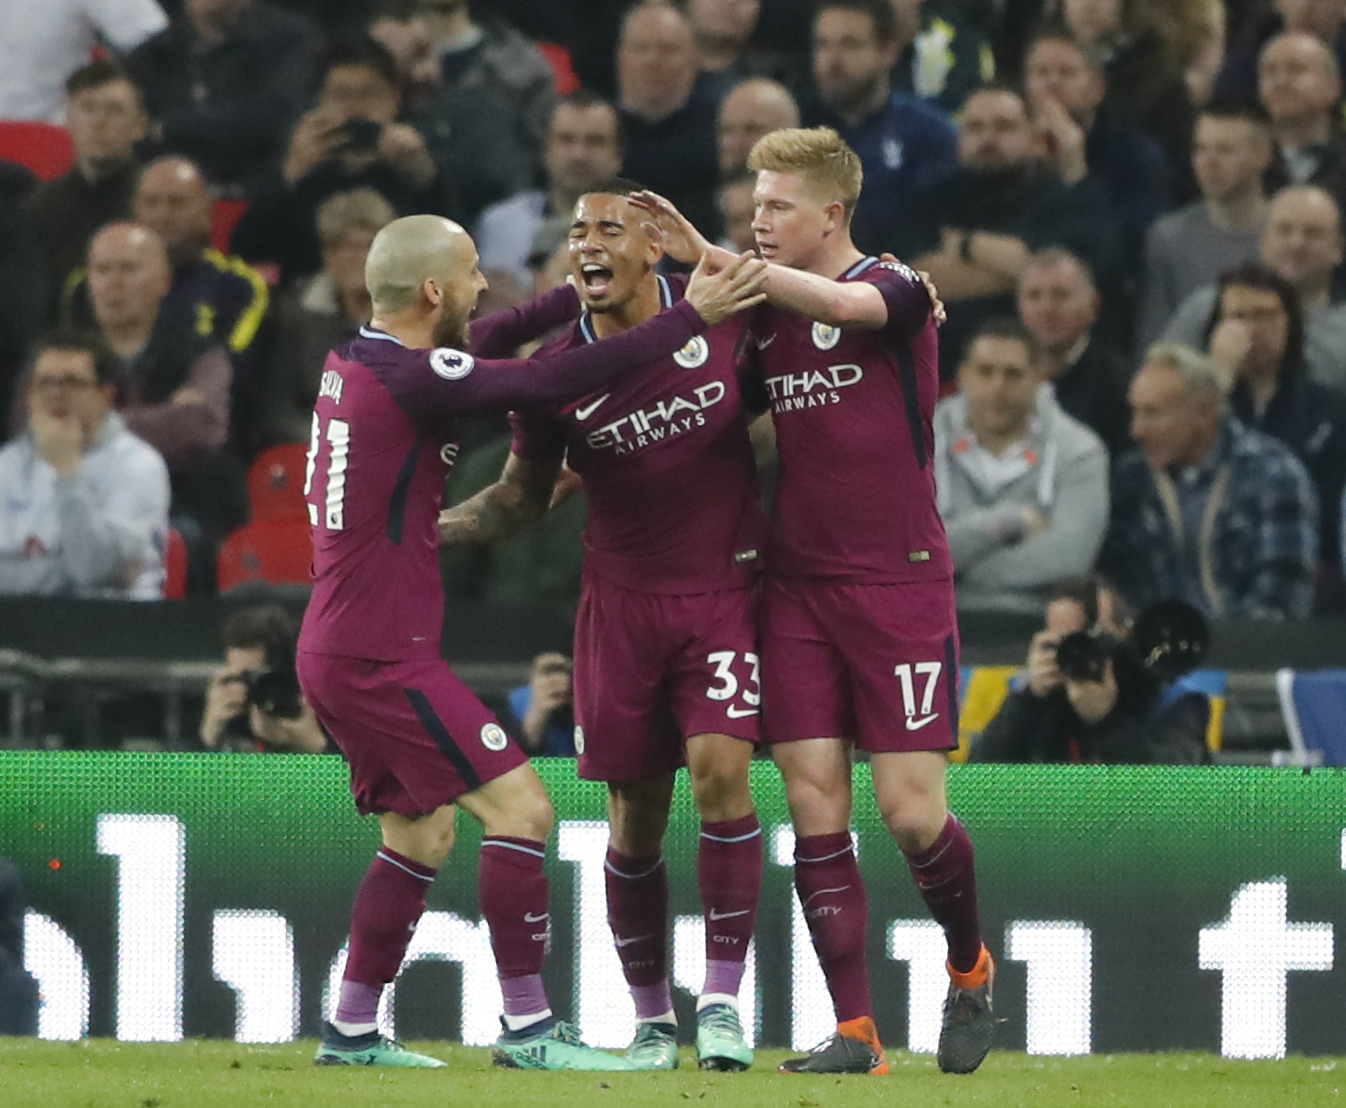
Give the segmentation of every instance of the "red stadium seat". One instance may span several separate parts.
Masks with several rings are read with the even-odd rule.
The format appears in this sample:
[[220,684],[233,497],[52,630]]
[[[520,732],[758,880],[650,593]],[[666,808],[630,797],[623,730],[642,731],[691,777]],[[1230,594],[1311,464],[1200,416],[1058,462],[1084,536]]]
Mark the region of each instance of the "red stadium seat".
[[62,127],[41,121],[0,120],[0,157],[31,169],[43,181],[53,180],[67,173],[74,162],[74,148],[68,132]]
[[312,546],[307,520],[279,520],[273,519],[250,523],[232,533],[222,545],[217,561],[217,580],[219,591],[225,593],[238,586],[251,583],[311,585]]
[[245,214],[248,208],[248,201],[243,199],[220,199],[214,203],[210,236],[212,246],[221,253],[230,255],[230,240],[234,230]]
[[185,598],[188,572],[188,554],[185,542],[181,534],[175,528],[169,528],[167,535],[165,554],[165,580],[163,594],[164,599],[179,600]]
[[555,43],[545,42],[535,42],[534,44],[553,69],[557,96],[564,96],[579,90],[581,84],[572,67],[570,53],[565,47]]
[[303,490],[307,460],[307,447],[299,443],[287,443],[268,448],[259,454],[249,470],[247,482],[252,522],[297,521],[307,526],[307,511],[303,497]]

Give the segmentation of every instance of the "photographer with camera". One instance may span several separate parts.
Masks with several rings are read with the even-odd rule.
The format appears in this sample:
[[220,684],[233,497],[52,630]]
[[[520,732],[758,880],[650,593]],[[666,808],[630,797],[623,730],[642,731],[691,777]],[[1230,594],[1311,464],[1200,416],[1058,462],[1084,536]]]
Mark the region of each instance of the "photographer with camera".
[[1146,610],[1128,627],[1116,591],[1102,579],[1093,576],[1061,582],[1052,590],[1046,606],[1044,630],[1035,634],[1029,648],[1027,669],[1013,682],[1013,690],[972,748],[970,761],[1024,763],[1195,764],[1207,761],[1205,740],[1210,708],[1206,696],[1181,684],[1180,677],[1195,664],[1205,646],[1205,621],[1189,606],[1166,602]]
[[275,604],[238,609],[229,616],[223,628],[224,666],[210,679],[199,733],[202,744],[208,749],[227,752],[337,753],[300,691],[294,665],[298,625],[288,612]]

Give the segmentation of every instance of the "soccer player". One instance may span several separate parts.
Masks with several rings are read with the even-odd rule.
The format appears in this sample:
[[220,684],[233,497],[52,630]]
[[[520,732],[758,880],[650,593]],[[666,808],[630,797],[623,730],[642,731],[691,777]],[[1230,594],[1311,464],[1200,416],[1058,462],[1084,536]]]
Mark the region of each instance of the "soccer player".
[[[867,901],[849,831],[852,800],[850,745],[869,752],[877,805],[947,943],[950,978],[937,1056],[945,1072],[971,1072],[991,1046],[993,961],[981,939],[972,842],[946,804],[944,751],[956,746],[958,645],[950,555],[934,498],[932,417],[939,384],[933,294],[920,275],[901,264],[864,256],[852,243],[848,226],[863,181],[859,160],[833,130],[780,129],[761,138],[750,153],[749,165],[756,173],[754,235],[768,266],[768,304],[751,325],[771,402],[781,465],[761,606],[764,732],[783,775],[795,833],[795,884],[834,1003],[838,1032],[808,1055],[782,1064],[788,1072],[887,1072],[887,1063],[874,1025],[865,952]],[[663,199],[644,193],[640,198],[666,227],[670,249],[686,256],[706,241]],[[712,266],[733,256],[711,250]]]
[[578,304],[569,288],[473,325],[469,354],[467,322],[485,283],[472,239],[455,224],[431,215],[397,219],[377,234],[365,264],[374,320],[326,362],[315,407],[305,492],[314,540],[314,589],[301,629],[297,667],[304,694],[350,763],[352,791],[360,813],[378,813],[383,842],[355,897],[349,953],[336,1011],[315,1059],[320,1064],[440,1065],[380,1036],[375,1025],[382,988],[394,978],[425,903],[426,892],[452,845],[456,804],[484,824],[478,882],[481,909],[489,925],[505,1006],[495,1057],[499,1064],[540,1069],[631,1069],[627,1060],[590,1049],[551,1014],[541,977],[548,935],[548,887],[542,864],[553,813],[539,778],[499,723],[439,658],[444,600],[439,576],[437,518],[445,479],[458,450],[455,417],[579,397],[687,344],[707,327],[759,299],[762,263],[745,255],[716,276],[694,273],[683,304],[610,341],[529,361],[486,360],[573,317]]
[[[589,499],[582,592],[576,630],[574,681],[579,775],[608,782],[610,841],[605,867],[609,920],[639,1021],[627,1057],[640,1069],[672,1069],[678,1065],[677,1029],[670,990],[668,880],[662,854],[676,770],[685,763],[701,819],[697,873],[706,924],[706,977],[697,1004],[697,1055],[702,1069],[743,1070],[753,1061],[738,1015],[738,991],[754,926],[762,878],[762,837],[747,778],[757,733],[760,696],[752,589],[766,529],[736,367],[743,325],[732,319],[618,382],[550,412],[517,416],[515,446],[498,483],[440,516],[444,541],[483,541],[508,535],[544,512],[563,460],[582,477]],[[578,200],[569,234],[569,268],[585,308],[578,321],[549,351],[581,349],[676,310],[684,292],[684,279],[656,274],[663,250],[646,214],[627,201],[634,185],[606,181]]]

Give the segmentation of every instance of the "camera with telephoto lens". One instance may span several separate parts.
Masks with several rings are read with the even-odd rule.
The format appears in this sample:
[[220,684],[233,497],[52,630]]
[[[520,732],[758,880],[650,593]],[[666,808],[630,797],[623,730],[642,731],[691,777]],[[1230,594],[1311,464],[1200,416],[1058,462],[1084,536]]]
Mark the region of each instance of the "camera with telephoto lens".
[[240,677],[246,689],[248,703],[266,715],[288,719],[297,719],[302,715],[303,703],[295,666],[294,645],[272,645],[268,647],[263,665],[243,672]]
[[1109,661],[1135,664],[1160,682],[1171,682],[1196,667],[1204,656],[1209,644],[1209,627],[1201,611],[1180,600],[1164,600],[1140,612],[1125,639],[1097,630],[1078,631],[1063,637],[1056,647],[1056,665],[1066,680],[1096,682],[1101,681]]

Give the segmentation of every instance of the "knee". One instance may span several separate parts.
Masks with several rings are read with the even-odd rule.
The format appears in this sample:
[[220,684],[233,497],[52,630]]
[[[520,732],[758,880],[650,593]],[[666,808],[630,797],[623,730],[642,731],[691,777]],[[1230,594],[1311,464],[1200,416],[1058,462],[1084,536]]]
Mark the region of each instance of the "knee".
[[904,852],[913,853],[926,849],[937,839],[947,818],[947,811],[942,796],[921,792],[909,792],[898,795],[878,798],[881,817],[893,838]]
[[548,839],[554,826],[555,816],[552,804],[544,789],[540,787],[530,791],[519,812],[519,818],[523,829],[520,833],[520,837],[530,838],[537,841],[544,841]]
[[704,771],[692,774],[691,782],[694,799],[702,820],[715,822],[740,818],[749,814],[753,809],[751,791],[746,773],[736,766],[715,765]]
[[845,829],[849,824],[851,795],[848,781],[835,781],[810,775],[786,776],[786,798],[796,830],[799,834],[816,834]]

